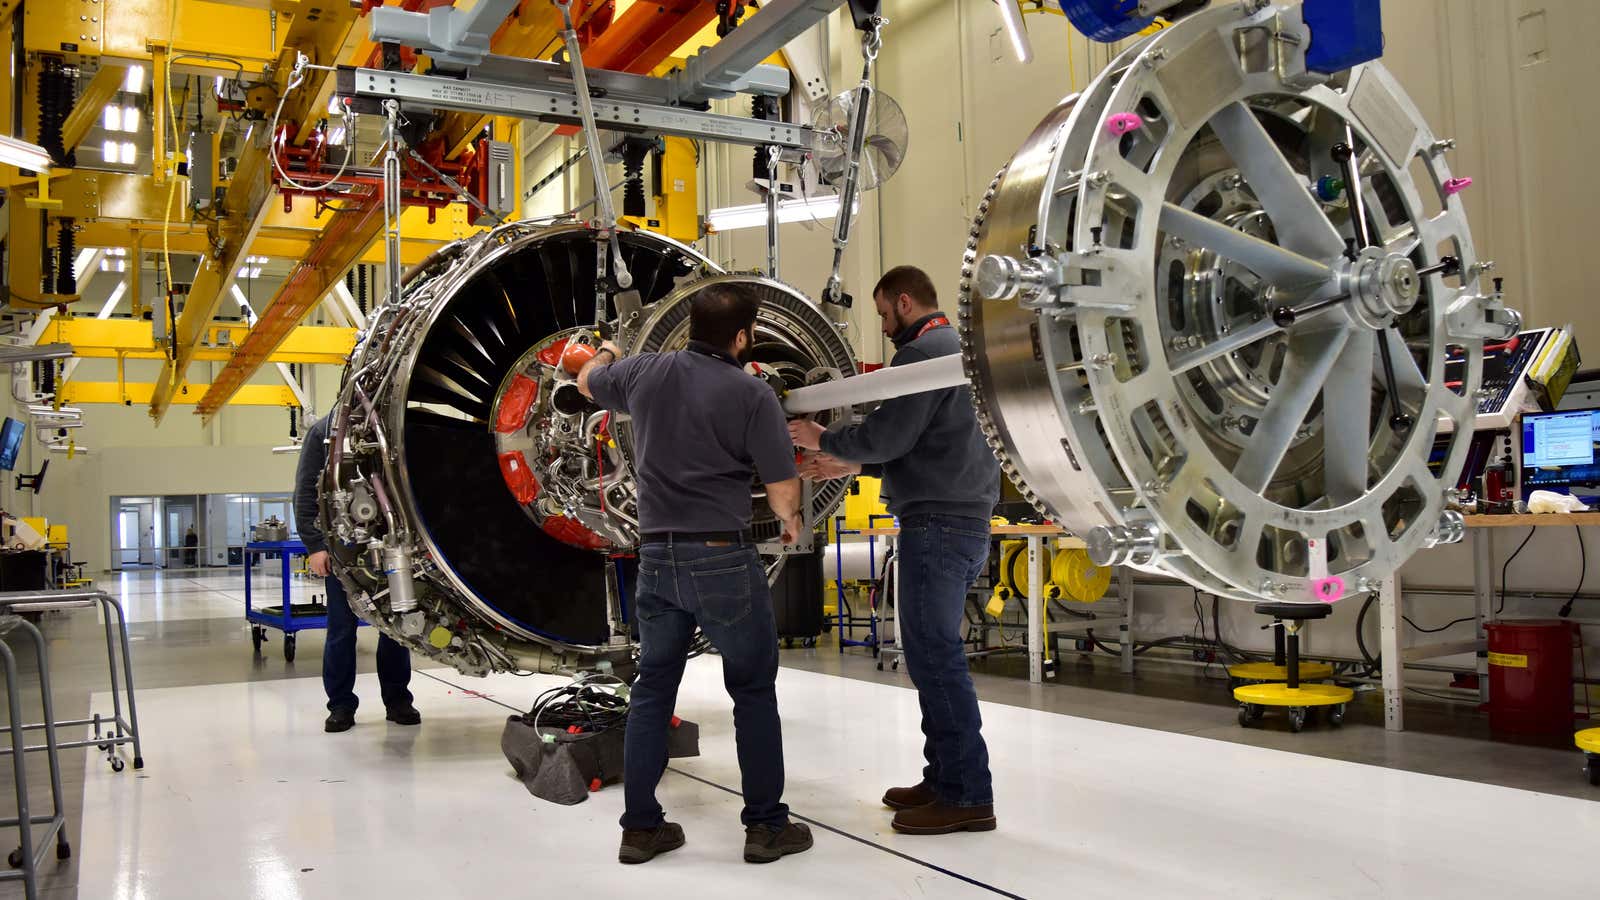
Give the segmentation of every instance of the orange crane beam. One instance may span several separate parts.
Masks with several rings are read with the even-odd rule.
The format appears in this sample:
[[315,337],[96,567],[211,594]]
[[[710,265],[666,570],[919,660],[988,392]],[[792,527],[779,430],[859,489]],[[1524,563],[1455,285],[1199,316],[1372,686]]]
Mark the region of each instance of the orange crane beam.
[[[269,358],[332,287],[380,235],[384,227],[381,191],[376,189],[337,214],[312,243],[303,261],[292,271],[223,370],[219,372],[195,410],[207,423]],[[554,39],[560,18],[551,19],[549,4],[526,2],[522,12],[509,18],[490,41],[493,52],[503,54],[531,54]],[[453,112],[442,119],[440,126],[448,141],[446,158],[450,158],[470,143],[491,117]],[[605,17],[599,13],[611,4],[605,2],[587,4],[594,12],[593,24],[597,31]],[[369,56],[377,49],[359,45],[354,51],[356,57]],[[407,0],[407,8],[423,8],[430,0]]]
[[[171,330],[171,353],[151,392],[150,413],[158,425],[162,420],[186,378],[187,370],[198,348],[206,324],[215,318],[247,252],[266,220],[273,191],[269,175],[268,149],[251,143],[242,151],[229,191],[227,209],[211,236],[213,249],[206,255],[192,283],[186,306]],[[274,74],[274,83],[283,90],[299,51],[318,59],[329,59],[344,43],[356,18],[356,11],[348,5],[331,4],[292,18]],[[307,121],[318,111],[307,108],[324,78],[332,74],[315,68],[306,75],[306,83],[299,95],[283,106],[285,121]],[[165,124],[157,123],[157,134],[164,133]]]
[[312,310],[356,262],[384,229],[382,190],[373,190],[367,194],[346,201],[348,205],[335,214],[305,257],[289,275],[266,310],[251,328],[226,365],[216,376],[196,407],[196,411],[206,423],[243,387],[260,367],[265,364]]

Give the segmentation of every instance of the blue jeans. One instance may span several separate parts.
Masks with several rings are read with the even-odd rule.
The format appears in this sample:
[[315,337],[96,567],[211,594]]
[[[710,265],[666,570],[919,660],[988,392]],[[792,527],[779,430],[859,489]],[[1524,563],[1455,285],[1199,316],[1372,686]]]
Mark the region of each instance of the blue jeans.
[[[356,676],[356,638],[359,619],[350,608],[343,585],[336,577],[330,576],[325,581],[328,614],[327,630],[323,654],[323,681],[330,711],[347,710],[353,713],[360,704],[354,690]],[[386,636],[380,636],[377,649],[377,667],[383,702],[386,708],[402,708],[411,706],[413,697],[407,686],[411,676],[409,650]]]
[[969,589],[988,562],[990,542],[988,522],[974,518],[938,515],[916,515],[901,517],[898,556],[900,595],[896,598],[897,636],[921,706],[926,762],[923,782],[934,787],[942,802],[959,806],[991,805],[993,801],[992,784],[977,698],[965,652],[966,603]]
[[635,610],[641,644],[638,677],[631,691],[625,743],[625,811],[619,822],[624,829],[652,829],[664,822],[664,812],[654,794],[668,762],[667,735],[695,627],[700,628],[721,656],[725,687],[732,700],[744,806],[741,818],[745,825],[788,825],[788,808],[782,801],[784,774],[782,738],[775,689],[778,660],[778,640],[765,570],[753,545],[710,546],[703,542],[647,543],[640,548]]

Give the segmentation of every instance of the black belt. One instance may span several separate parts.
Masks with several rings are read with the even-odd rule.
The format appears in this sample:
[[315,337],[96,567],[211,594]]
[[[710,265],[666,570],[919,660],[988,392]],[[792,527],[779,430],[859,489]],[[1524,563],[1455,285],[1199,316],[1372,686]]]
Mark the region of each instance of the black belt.
[[715,531],[693,532],[684,531],[666,532],[650,532],[642,534],[641,543],[709,542],[736,543],[753,543],[753,533],[747,531]]

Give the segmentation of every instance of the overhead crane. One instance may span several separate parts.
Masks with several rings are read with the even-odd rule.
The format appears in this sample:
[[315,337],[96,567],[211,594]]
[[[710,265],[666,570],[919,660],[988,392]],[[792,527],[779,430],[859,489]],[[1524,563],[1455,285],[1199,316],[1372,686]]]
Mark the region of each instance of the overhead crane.
[[[147,392],[150,415],[159,424],[173,405],[191,403],[206,421],[227,404],[268,397],[247,384],[263,363],[331,360],[320,349],[345,342],[344,330],[302,325],[354,265],[383,262],[379,190],[335,200],[284,182],[319,183],[328,176],[328,111],[337,85],[332,68],[424,74],[435,65],[427,50],[382,46],[369,37],[369,18],[383,3],[356,5],[315,0],[147,3],[134,0],[0,0],[0,36],[27,59],[19,106],[9,91],[0,100],[0,121],[24,123],[20,137],[47,143],[57,157],[47,179],[0,166],[0,183],[13,199],[5,225],[10,249],[6,282],[13,307],[59,310],[50,333],[72,342],[81,358],[160,360],[164,365]],[[400,266],[414,265],[436,249],[493,221],[459,196],[489,135],[510,145],[510,208],[521,199],[520,121],[499,110],[455,107],[426,129],[426,167],[406,162],[420,182],[401,218]],[[742,0],[725,5],[687,0],[620,6],[612,0],[576,0],[571,7],[580,44],[599,68],[661,76],[683,63],[671,55],[698,34],[704,44],[731,30],[746,13]],[[134,319],[73,316],[78,294],[70,275],[75,247],[122,248],[134,262],[126,274]],[[549,2],[529,0],[495,23],[485,49],[499,63],[537,62],[560,47],[561,12]],[[73,162],[74,149],[96,158],[88,137],[117,97],[142,109],[149,155],[129,171]],[[186,152],[186,110],[193,107],[189,84],[219,77],[216,106],[244,123],[231,167],[219,167],[220,137]],[[298,261],[251,327],[218,320],[250,256]],[[157,329],[139,319],[146,301],[140,261],[155,253],[170,284],[166,259],[201,257],[180,309]],[[629,223],[693,240],[701,227],[692,190],[665,193],[658,188],[656,215]],[[657,145],[663,177],[694,184],[693,146],[688,140],[667,137]],[[76,386],[79,402],[142,400],[145,391],[120,379],[117,384]],[[188,383],[188,367],[195,361],[224,362],[210,386]],[[421,12],[450,3],[437,0],[390,1],[387,12]],[[130,96],[128,73],[136,68],[148,85]],[[330,317],[343,324],[351,318],[336,308]]]

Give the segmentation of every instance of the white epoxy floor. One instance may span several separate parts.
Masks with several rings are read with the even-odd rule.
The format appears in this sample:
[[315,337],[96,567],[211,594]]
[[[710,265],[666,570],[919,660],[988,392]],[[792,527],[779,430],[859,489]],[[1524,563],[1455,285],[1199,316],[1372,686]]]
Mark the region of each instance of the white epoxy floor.
[[[92,586],[120,600],[129,623],[195,620],[237,616],[242,621],[244,617],[244,578],[242,568],[224,569],[170,571],[148,570],[101,574]],[[251,575],[252,600],[256,607],[278,605],[282,600],[283,581],[277,561],[267,561]],[[323,580],[296,576],[289,581],[294,603],[308,602],[312,596],[323,594]]]
[[520,707],[556,678],[470,680],[440,669],[412,679],[424,726],[410,730],[383,724],[373,676],[360,679],[366,703],[352,733],[324,735],[318,679],[149,690],[138,697],[146,732],[146,770],[115,774],[93,756],[86,763],[79,895],[88,898],[464,898],[598,895],[662,898],[769,895],[788,897],[1319,897],[1577,897],[1595,890],[1588,855],[1600,834],[1600,804],[991,704],[983,708],[996,778],[1000,829],[992,834],[913,838],[894,835],[878,799],[884,787],[915,777],[920,749],[915,695],[907,689],[784,668],[780,682],[791,807],[821,825],[813,852],[761,868],[740,861],[739,797],[715,786],[737,786],[731,724],[715,658],[693,663],[680,697],[680,714],[702,724],[702,757],[676,763],[664,781],[661,796],[670,816],[688,830],[688,847],[641,867],[615,863],[621,788],[609,788],[572,808],[534,800],[513,777],[497,745],[508,710],[492,700]]

